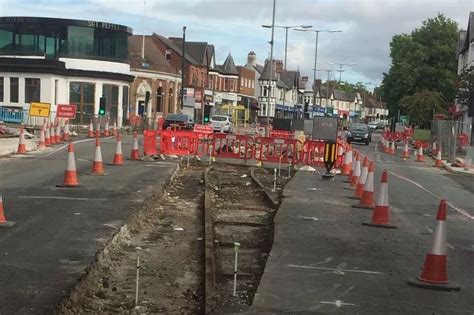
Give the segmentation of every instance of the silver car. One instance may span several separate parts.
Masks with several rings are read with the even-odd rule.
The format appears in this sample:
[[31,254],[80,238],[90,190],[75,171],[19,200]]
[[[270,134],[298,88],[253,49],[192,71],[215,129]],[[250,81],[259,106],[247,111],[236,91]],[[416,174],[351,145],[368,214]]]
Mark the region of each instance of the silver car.
[[233,124],[231,120],[228,116],[222,115],[215,115],[211,117],[211,124],[213,128],[214,131],[227,133],[231,133],[233,130]]

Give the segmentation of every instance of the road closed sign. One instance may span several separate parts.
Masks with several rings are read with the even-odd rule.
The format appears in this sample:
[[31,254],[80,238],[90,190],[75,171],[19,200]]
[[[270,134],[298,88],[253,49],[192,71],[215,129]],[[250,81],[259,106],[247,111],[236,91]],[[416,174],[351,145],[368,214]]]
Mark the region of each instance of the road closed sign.
[[44,117],[49,117],[51,104],[49,103],[31,102],[30,105],[29,115],[31,116]]
[[59,118],[65,118],[74,119],[76,115],[77,107],[77,105],[71,104],[58,104],[57,107],[57,111],[56,116]]

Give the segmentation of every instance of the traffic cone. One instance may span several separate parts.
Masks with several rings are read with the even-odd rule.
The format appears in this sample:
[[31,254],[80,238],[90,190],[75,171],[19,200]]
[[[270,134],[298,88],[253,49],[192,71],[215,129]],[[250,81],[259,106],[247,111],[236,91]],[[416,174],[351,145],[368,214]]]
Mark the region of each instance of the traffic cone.
[[118,166],[123,165],[122,147],[121,140],[121,135],[119,134],[117,134],[117,142],[116,149],[112,165]]
[[435,140],[432,144],[432,147],[431,152],[432,156],[436,156],[438,151],[437,149],[437,145]]
[[54,127],[51,123],[49,127],[50,131],[50,144],[53,145],[57,144],[56,141],[56,139]]
[[410,157],[409,149],[408,147],[408,143],[406,140],[404,146],[404,151],[402,157],[404,159],[406,159]]
[[386,144],[385,148],[384,149],[384,153],[385,153],[389,154],[390,152],[390,142],[391,141],[385,140],[387,141]]
[[353,158],[352,166],[350,171],[346,180],[343,180],[344,183],[351,183],[352,181],[352,179],[355,161],[358,155],[358,151],[357,150],[353,150],[352,152]]
[[56,132],[55,137],[56,143],[61,143],[61,127],[58,121],[56,128]]
[[374,178],[375,164],[374,162],[370,162],[367,175],[362,194],[358,205],[353,205],[353,207],[358,208],[368,209],[372,209],[375,207],[374,198]]
[[355,195],[349,198],[355,199],[359,199],[362,195],[364,188],[365,183],[367,178],[368,172],[368,162],[369,162],[367,157],[364,157],[364,159],[362,165],[361,171],[356,188],[355,193]]
[[391,143],[390,150],[390,154],[392,155],[396,155],[395,145],[395,141],[392,141]]
[[0,228],[7,228],[12,227],[16,225],[16,222],[12,221],[7,221],[4,214],[3,199],[1,193],[0,196]]
[[45,143],[47,147],[51,146],[50,137],[50,130],[48,126],[49,125],[46,125],[45,130]]
[[70,141],[70,137],[69,124],[67,121],[64,127],[63,138],[64,141]]
[[419,148],[419,150],[416,161],[414,162],[425,162],[424,156],[423,153],[423,149],[421,145]]
[[88,136],[90,138],[91,138],[95,137],[93,128],[93,124],[92,119],[89,125]]
[[38,148],[39,150],[43,150],[46,149],[45,134],[45,130],[42,128],[41,127],[40,134],[40,139],[38,144]]
[[437,224],[434,234],[431,252],[426,255],[422,273],[416,280],[412,278],[407,281],[409,285],[423,288],[450,291],[459,291],[460,287],[458,283],[448,281],[447,268],[447,234],[446,223],[447,207],[446,200],[442,199],[439,206],[436,218]]
[[26,148],[26,144],[24,134],[24,129],[22,128],[20,129],[19,142],[17,150],[17,154],[26,154],[27,152]]
[[76,168],[74,152],[74,146],[72,142],[69,142],[68,149],[68,153],[67,164],[64,176],[63,183],[63,184],[56,186],[58,187],[71,188],[78,187],[79,185],[77,177],[77,173]]
[[349,143],[345,156],[341,174],[345,175],[349,175],[350,172],[352,168],[352,148],[350,144]]
[[103,135],[107,137],[110,136],[109,123],[108,118],[105,123],[104,131]]
[[353,174],[351,181],[351,185],[352,187],[356,187],[360,176],[361,174],[361,165],[360,156],[359,153],[356,157]]
[[437,150],[437,154],[435,162],[434,167],[443,167],[441,152],[441,150]]
[[96,137],[100,137],[101,135],[101,131],[100,120],[98,120],[96,126],[95,138]]
[[375,227],[392,228],[396,228],[396,226],[390,224],[389,217],[388,189],[388,177],[387,170],[384,170],[382,174],[380,190],[376,205],[372,217],[371,222],[364,222],[363,225],[368,226]]
[[138,145],[138,136],[136,131],[135,130],[134,135],[133,144],[131,153],[130,160],[140,160]]
[[99,137],[96,137],[96,140],[95,153],[92,167],[92,171],[91,175],[105,175],[104,170],[100,145],[100,142]]

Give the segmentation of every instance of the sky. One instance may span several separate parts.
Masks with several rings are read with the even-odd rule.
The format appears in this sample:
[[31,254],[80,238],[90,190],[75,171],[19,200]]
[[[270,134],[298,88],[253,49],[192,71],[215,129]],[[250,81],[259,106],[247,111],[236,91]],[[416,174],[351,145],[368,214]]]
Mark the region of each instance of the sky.
[[[254,51],[260,64],[270,55],[270,47],[271,29],[262,28],[262,24],[271,24],[273,0],[82,0],[0,0],[0,16],[37,16],[93,20],[126,25],[133,29],[134,34],[147,34],[156,33],[166,36],[181,36],[183,25],[187,26],[186,39],[190,41],[205,41],[216,46],[216,63],[221,64],[230,52],[237,65],[245,65],[248,51]],[[354,83],[359,81],[367,84],[368,89],[380,84],[384,72],[388,72],[390,67],[389,44],[394,34],[408,33],[421,26],[422,21],[441,13],[457,22],[460,28],[466,29],[470,10],[474,12],[474,0],[276,0],[275,25],[287,26],[312,25],[315,30],[329,29],[342,31],[338,33],[319,33],[317,68],[328,70],[340,68],[329,63],[356,63],[356,66],[345,66],[341,79]],[[290,29],[288,35],[287,70],[299,69],[302,74],[313,78],[315,44],[315,32],[300,32]],[[275,28],[274,59],[284,59],[285,29]],[[325,80],[328,72],[320,71],[316,76]],[[330,79],[339,78],[339,73],[331,72]]]

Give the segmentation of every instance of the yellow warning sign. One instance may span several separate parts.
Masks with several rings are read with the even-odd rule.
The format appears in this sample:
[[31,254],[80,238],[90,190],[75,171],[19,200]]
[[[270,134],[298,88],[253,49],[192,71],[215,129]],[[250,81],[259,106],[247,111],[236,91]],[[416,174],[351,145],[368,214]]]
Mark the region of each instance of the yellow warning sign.
[[49,117],[51,104],[49,103],[31,102],[30,105],[29,115],[32,116],[45,117]]

